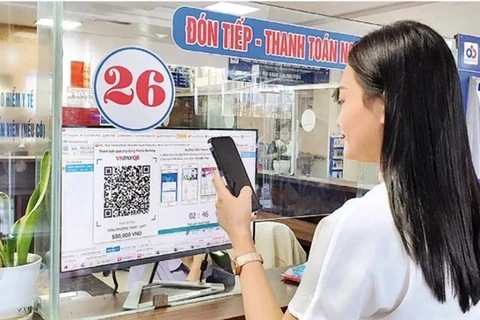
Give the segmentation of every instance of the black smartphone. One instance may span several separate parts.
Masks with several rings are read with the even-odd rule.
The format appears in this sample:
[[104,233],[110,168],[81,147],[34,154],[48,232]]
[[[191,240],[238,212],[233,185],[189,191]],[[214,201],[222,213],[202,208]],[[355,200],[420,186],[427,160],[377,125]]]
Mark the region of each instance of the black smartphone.
[[228,188],[231,194],[238,197],[243,187],[247,186],[252,189],[252,212],[258,211],[261,207],[259,200],[255,193],[235,143],[231,137],[225,136],[221,137],[214,137],[209,139],[208,142],[211,146],[210,150],[217,165],[220,175],[224,177]]

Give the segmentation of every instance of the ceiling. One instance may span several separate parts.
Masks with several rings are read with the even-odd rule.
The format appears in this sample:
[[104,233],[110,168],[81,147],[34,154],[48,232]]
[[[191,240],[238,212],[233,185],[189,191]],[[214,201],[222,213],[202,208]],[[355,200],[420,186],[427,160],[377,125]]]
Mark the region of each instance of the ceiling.
[[[278,1],[259,1],[245,3],[245,5],[256,7],[261,10],[247,16],[293,24],[329,29],[335,29],[332,24],[335,20],[337,25],[342,25],[341,32],[361,35],[380,24],[384,24],[401,19],[415,19],[426,23],[437,29],[444,36],[451,37],[457,33],[480,34],[480,26],[476,23],[480,9],[480,3],[474,2],[386,2],[375,1],[369,2],[300,2]],[[198,7],[205,7],[216,2],[165,2],[64,2],[64,19],[82,22],[81,26],[75,29],[75,33],[91,34],[115,37],[130,38],[146,38],[152,41],[171,42],[170,34],[171,18],[175,9],[181,5],[188,5]],[[34,23],[37,19],[37,2],[7,2],[1,1],[0,6],[0,23],[35,27]],[[39,2],[39,12],[48,12],[49,2]],[[337,17],[349,20],[339,22],[331,17]],[[156,34],[163,34],[168,36],[161,39]],[[364,24],[352,21],[364,21]],[[40,15],[47,17],[48,13]]]
[[403,8],[416,7],[416,6],[432,2],[407,1],[392,1],[388,2],[376,1],[365,1],[360,2],[356,1],[320,2],[298,2],[276,1],[259,1],[262,3],[267,3],[271,6],[275,6],[317,14],[335,17],[348,18],[353,19],[362,17],[368,14],[378,13],[382,13],[400,9]]
[[[378,1],[362,2],[336,2],[334,6],[332,2],[298,2],[276,1],[268,1],[268,5],[273,5],[288,9],[293,9],[331,16],[378,25],[386,24],[403,19],[408,19],[420,21],[429,25],[434,28],[445,37],[452,37],[456,34],[461,33],[476,35],[480,35],[480,24],[477,23],[480,10],[480,2],[452,1],[448,2],[442,1],[400,1],[382,2]],[[311,22],[307,25],[315,27],[321,25],[322,17],[318,17],[319,23]]]
[[[217,2],[160,2],[70,2],[64,4],[64,19],[83,23],[79,28],[75,29],[75,33],[79,33],[126,38],[149,38],[154,41],[165,42],[171,42],[171,19],[176,8],[182,5],[198,7],[205,7]],[[0,23],[35,27],[35,23],[37,19],[37,2],[0,2]],[[274,8],[262,3],[249,3],[249,6],[261,9],[248,16],[264,19],[302,25],[316,17],[312,14],[279,8]],[[42,13],[52,4],[43,1],[39,6],[38,11]],[[157,34],[168,36],[158,40]],[[39,18],[46,18],[47,14],[39,14]]]

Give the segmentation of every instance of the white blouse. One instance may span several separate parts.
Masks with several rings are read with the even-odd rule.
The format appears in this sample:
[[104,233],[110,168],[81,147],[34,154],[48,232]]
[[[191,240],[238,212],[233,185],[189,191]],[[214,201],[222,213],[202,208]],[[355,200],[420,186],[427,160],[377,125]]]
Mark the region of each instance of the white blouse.
[[438,319],[480,319],[480,302],[467,313],[463,314],[451,290],[447,288],[447,300],[443,305],[435,299],[424,280],[422,271],[405,252],[400,236],[394,224],[388,201],[388,197],[385,185],[380,183],[362,198],[350,200],[334,213],[320,222],[315,233],[308,262],[300,285],[288,308],[289,312],[298,319]]

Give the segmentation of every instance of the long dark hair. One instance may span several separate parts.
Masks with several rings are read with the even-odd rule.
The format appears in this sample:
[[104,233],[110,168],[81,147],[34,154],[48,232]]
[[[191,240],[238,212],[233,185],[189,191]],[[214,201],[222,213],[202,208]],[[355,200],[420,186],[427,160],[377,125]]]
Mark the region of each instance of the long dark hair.
[[358,81],[365,91],[365,102],[368,107],[369,99],[379,97],[385,100],[385,123],[380,166],[388,192],[390,205],[395,223],[407,252],[422,270],[425,280],[438,301],[445,302],[447,287],[452,289],[464,314],[480,300],[480,188],[476,177],[469,147],[466,123],[463,108],[458,72],[453,55],[443,38],[431,28],[421,23],[410,21],[401,21],[377,30],[363,37],[352,49],[349,55],[349,64],[355,72]]

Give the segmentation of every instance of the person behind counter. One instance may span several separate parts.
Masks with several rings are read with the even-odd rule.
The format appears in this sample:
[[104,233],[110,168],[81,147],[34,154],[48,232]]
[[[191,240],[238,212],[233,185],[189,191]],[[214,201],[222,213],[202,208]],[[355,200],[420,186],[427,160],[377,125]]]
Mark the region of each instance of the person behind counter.
[[[178,259],[167,260],[159,262],[159,263],[155,272],[154,280],[173,281],[191,281],[195,282],[200,280],[202,262],[205,256],[201,254],[200,255],[190,256]],[[126,290],[130,291],[134,283],[141,281],[142,275],[145,269],[146,265],[138,265],[130,268],[127,279]],[[202,281],[212,274],[211,260],[208,257],[208,264],[207,268],[202,276]]]
[[293,151],[293,143],[291,139],[291,127],[287,124],[283,124],[280,129],[279,139],[274,140],[270,145],[268,151],[268,157],[271,161],[270,168],[274,170],[277,173],[289,173],[291,166],[291,162]]
[[350,159],[378,163],[384,181],[361,198],[350,200],[318,225],[302,281],[284,316],[277,305],[252,241],[249,226],[251,215],[251,190],[245,187],[238,198],[231,196],[218,174],[214,178],[218,197],[217,206],[218,221],[230,237],[237,260],[245,264],[239,269],[245,312],[247,319],[407,319],[480,319],[480,191],[470,152],[457,67],[453,55],[442,36],[426,25],[410,21],[401,21],[381,28],[368,34],[356,43],[349,54],[348,64],[341,79],[340,96],[341,110],[337,122],[345,138],[345,156]]
[[291,138],[291,127],[287,124],[283,124],[280,129],[279,139],[274,140],[272,143],[270,153],[272,153],[274,160],[290,160],[293,152],[293,148]]

